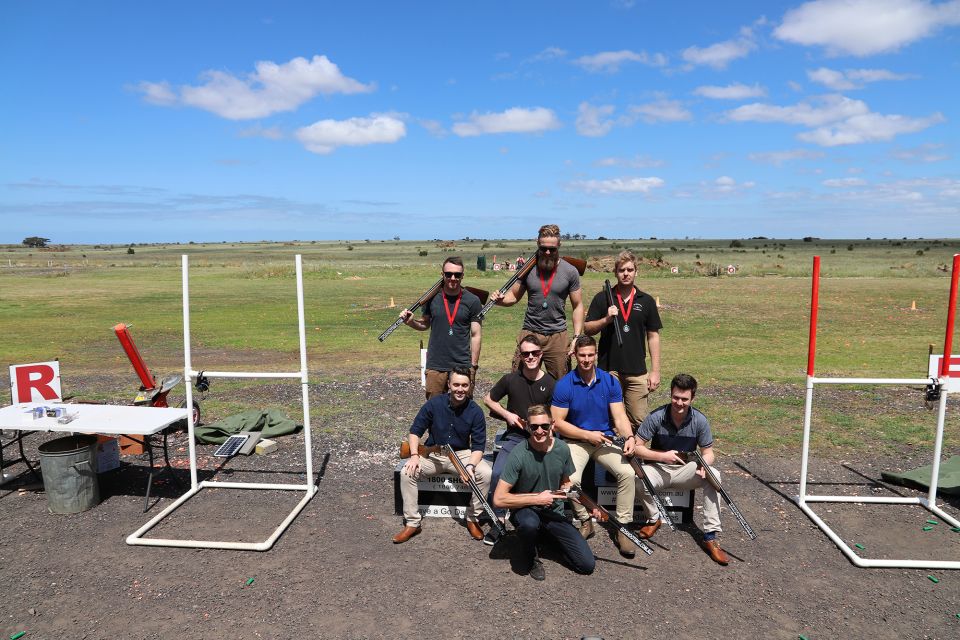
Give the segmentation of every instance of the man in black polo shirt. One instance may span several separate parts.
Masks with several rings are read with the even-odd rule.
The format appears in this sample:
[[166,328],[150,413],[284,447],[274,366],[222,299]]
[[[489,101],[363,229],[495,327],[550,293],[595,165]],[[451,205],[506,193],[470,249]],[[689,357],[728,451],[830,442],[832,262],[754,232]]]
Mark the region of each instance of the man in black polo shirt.
[[[403,502],[404,528],[392,538],[397,545],[420,533],[422,517],[418,508],[418,478],[446,473],[457,474],[450,459],[443,453],[435,453],[422,458],[417,453],[421,438],[428,429],[430,433],[425,446],[451,445],[468,472],[474,477],[482,494],[488,492],[491,470],[489,464],[483,460],[486,438],[486,424],[482,410],[468,395],[471,388],[470,370],[456,367],[449,375],[449,393],[433,397],[422,406],[412,424],[408,437],[411,455],[400,473],[401,494]],[[466,526],[473,539],[481,540],[484,534],[476,521],[484,511],[476,496],[472,496],[466,519]]]
[[[585,331],[589,336],[600,332],[597,366],[619,379],[623,393],[625,409],[632,425],[639,425],[648,413],[647,398],[650,392],[655,391],[660,383],[660,330],[662,326],[654,298],[637,288],[634,283],[637,271],[637,259],[631,251],[622,251],[617,257],[615,264],[617,284],[612,291],[614,299],[611,306],[603,289],[594,297],[587,313]],[[623,346],[618,346],[613,322],[620,326]],[[646,365],[646,344],[649,344],[651,366],[648,373]]]
[[[503,376],[483,399],[491,414],[503,419],[507,424],[507,430],[500,442],[500,447],[493,465],[490,502],[493,498],[492,492],[495,488],[511,451],[518,444],[526,440],[528,435],[524,427],[528,408],[533,405],[549,405],[556,382],[554,378],[541,370],[542,347],[538,338],[534,334],[529,334],[520,341],[519,351],[522,363],[520,369]],[[491,545],[496,543],[496,529],[492,527],[484,539],[484,543]],[[502,522],[505,518],[506,509],[495,508],[495,512]],[[505,395],[508,400],[506,409],[501,405],[500,401]]]
[[425,374],[426,380],[425,396],[429,399],[446,391],[449,372],[456,367],[470,368],[472,382],[479,362],[482,334],[479,313],[483,307],[478,297],[461,286],[465,268],[460,257],[453,256],[447,258],[442,265],[443,289],[428,302],[420,319],[414,318],[410,310],[404,309],[400,316],[408,326],[420,331],[430,330]]

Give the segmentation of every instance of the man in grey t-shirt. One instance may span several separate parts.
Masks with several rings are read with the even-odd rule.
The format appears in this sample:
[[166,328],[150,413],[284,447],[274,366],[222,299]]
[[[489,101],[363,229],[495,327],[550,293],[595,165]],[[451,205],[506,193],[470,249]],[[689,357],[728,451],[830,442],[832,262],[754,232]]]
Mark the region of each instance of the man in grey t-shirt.
[[[558,380],[570,370],[569,361],[574,340],[583,333],[585,310],[583,306],[580,278],[577,269],[560,258],[560,231],[558,225],[544,225],[539,229],[536,265],[526,276],[503,295],[496,291],[492,296],[495,303],[501,306],[513,306],[527,293],[527,307],[522,328],[517,337],[518,344],[523,337],[531,333],[537,336],[543,345],[543,360],[547,373]],[[568,297],[572,306],[573,336],[568,336],[565,306]],[[520,363],[515,359],[514,368]]]
[[481,344],[481,322],[479,315],[482,305],[478,297],[461,286],[465,268],[460,258],[454,256],[446,259],[442,265],[443,287],[424,308],[421,318],[414,318],[411,312],[405,308],[400,316],[408,326],[420,331],[430,330],[426,367],[426,399],[446,392],[449,372],[458,367],[470,368],[472,383],[478,366]]

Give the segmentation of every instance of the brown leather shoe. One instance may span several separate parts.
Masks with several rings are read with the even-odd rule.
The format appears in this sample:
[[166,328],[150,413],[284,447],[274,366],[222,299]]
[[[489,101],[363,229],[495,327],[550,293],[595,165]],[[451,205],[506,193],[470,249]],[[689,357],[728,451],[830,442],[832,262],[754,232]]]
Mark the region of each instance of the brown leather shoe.
[[404,528],[392,538],[393,543],[400,544],[421,533],[421,527],[404,526]]
[[469,533],[473,539],[477,540],[481,540],[484,538],[484,534],[481,528],[476,522],[467,520],[466,527]]
[[579,531],[584,540],[591,538],[594,534],[594,529],[592,520],[588,519],[584,521],[581,521]]
[[654,535],[661,525],[661,520],[658,519],[655,523],[648,523],[640,527],[638,533],[638,537],[642,539],[649,539]]
[[635,545],[628,537],[621,532],[618,532],[616,538],[616,543],[622,556],[629,558],[633,558],[635,555]]
[[729,562],[729,558],[727,554],[719,545],[718,539],[707,541],[703,541],[702,546],[709,556],[713,560],[719,564],[726,566]]

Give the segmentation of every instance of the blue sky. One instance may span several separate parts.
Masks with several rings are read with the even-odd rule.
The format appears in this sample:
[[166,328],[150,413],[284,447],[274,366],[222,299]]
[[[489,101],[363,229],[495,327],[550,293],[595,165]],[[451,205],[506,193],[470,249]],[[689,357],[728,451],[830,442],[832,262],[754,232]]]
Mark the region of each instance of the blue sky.
[[488,237],[530,237],[541,223],[556,222],[565,232],[612,237],[960,237],[960,137],[960,0],[818,0],[811,2],[659,2],[635,0],[484,2],[55,2],[8,0],[0,5],[0,58],[7,88],[0,107],[0,242],[15,243],[35,234],[62,243]]

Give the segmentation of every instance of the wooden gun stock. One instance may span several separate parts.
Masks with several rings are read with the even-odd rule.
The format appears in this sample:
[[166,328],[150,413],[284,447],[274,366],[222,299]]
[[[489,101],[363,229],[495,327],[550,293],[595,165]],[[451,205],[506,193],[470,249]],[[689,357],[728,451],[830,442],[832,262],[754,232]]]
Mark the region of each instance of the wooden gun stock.
[[568,493],[569,497],[579,503],[590,512],[598,511],[600,515],[598,521],[607,528],[621,533],[630,540],[647,555],[652,555],[653,549],[617,520],[604,508],[583,492],[580,487],[574,486]]
[[[524,266],[517,270],[498,291],[502,295],[506,294],[515,284],[526,276],[536,265],[537,261],[536,256],[534,256],[524,264]],[[586,261],[576,258],[565,256],[560,258],[575,267],[580,275],[584,275],[586,268]],[[478,315],[482,320],[495,303],[491,300],[485,303]]]
[[496,529],[501,538],[506,535],[506,530],[474,479],[469,474],[450,444],[442,446],[444,451],[459,474],[463,482],[469,485],[484,511],[491,521],[491,526]]
[[[417,450],[418,455],[422,457],[430,455],[439,452],[441,448],[439,445],[435,446],[430,446],[418,445]],[[400,459],[408,459],[411,455],[411,449],[408,441],[403,441],[400,446]]]
[[[618,321],[618,317],[613,318],[613,324],[618,347],[623,347],[623,340],[621,332],[620,325]],[[608,307],[614,304],[613,296],[609,280],[607,279],[604,283],[605,292],[608,303]]]

